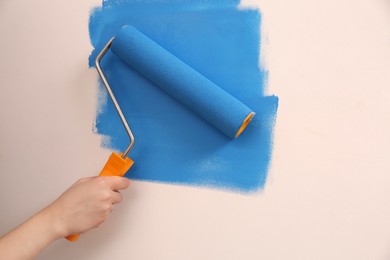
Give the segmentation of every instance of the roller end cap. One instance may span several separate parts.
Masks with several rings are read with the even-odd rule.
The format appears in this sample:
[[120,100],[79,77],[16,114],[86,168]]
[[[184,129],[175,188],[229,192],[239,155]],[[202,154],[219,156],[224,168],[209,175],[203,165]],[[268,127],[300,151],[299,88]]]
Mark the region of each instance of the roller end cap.
[[242,124],[237,132],[235,136],[235,138],[239,137],[246,128],[251,121],[254,116],[255,116],[255,112],[251,112],[244,120]]

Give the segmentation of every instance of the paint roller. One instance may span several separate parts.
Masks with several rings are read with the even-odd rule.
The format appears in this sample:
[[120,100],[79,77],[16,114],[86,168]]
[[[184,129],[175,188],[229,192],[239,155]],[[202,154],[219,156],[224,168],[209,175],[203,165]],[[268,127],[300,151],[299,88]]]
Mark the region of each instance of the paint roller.
[[[100,66],[100,61],[109,49],[117,56],[134,70],[177,100],[201,118],[210,124],[230,138],[237,138],[244,130],[250,122],[255,114],[250,108],[185,63],[132,26],[127,25],[122,28],[117,35],[110,40],[98,55],[95,62],[96,68],[109,95],[118,113],[130,140],[130,144],[124,152],[119,154],[113,152],[106,163],[102,171],[99,176],[123,176],[133,164],[133,161],[127,156],[134,146],[134,136],[128,123],[122,112],[120,107]],[[76,241],[80,235],[77,234],[66,237],[69,241]]]

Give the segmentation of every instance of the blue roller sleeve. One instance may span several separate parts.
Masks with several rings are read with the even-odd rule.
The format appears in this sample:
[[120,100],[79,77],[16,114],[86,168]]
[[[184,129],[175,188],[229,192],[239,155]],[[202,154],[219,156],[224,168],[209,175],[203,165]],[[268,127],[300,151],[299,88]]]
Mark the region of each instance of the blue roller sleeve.
[[139,73],[186,106],[196,114],[228,136],[234,138],[244,121],[253,111],[240,101],[222,89],[189,66],[132,26],[124,26],[115,37],[112,43],[111,49],[113,53]]

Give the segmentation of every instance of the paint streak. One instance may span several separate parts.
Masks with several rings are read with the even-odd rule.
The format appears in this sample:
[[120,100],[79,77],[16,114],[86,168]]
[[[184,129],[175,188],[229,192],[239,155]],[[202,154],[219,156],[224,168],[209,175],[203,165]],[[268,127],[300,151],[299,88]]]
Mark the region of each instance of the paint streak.
[[[104,59],[102,67],[133,130],[136,138],[135,147],[130,156],[136,163],[126,175],[129,179],[210,187],[240,192],[252,192],[264,187],[272,151],[272,134],[278,103],[277,96],[264,96],[264,88],[266,77],[266,71],[259,68],[260,27],[261,17],[259,10],[243,9],[238,8],[239,1],[227,1],[175,0],[171,1],[157,0],[142,1],[132,0],[104,0],[102,6],[93,10],[90,17],[90,36],[94,49],[90,57],[90,66],[92,67],[97,54],[106,43],[123,25],[131,24],[192,67],[256,111],[256,116],[241,136],[237,139],[231,140],[156,87],[131,69],[109,51]],[[96,121],[96,129],[98,133],[109,137],[109,141],[103,145],[112,149],[123,150],[127,147],[129,141],[111,101],[101,102]],[[106,91],[100,88],[101,94]]]

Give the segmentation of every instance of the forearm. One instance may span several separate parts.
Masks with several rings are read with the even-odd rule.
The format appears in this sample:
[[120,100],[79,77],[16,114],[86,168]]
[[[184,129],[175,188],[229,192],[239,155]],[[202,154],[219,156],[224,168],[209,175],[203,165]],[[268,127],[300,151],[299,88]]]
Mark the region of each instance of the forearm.
[[46,208],[35,215],[22,224],[0,238],[0,259],[21,260],[32,259],[41,252],[44,248],[57,239],[61,237],[61,231],[59,227],[55,222],[57,218],[53,218],[50,208]]
[[105,221],[115,204],[120,203],[122,196],[117,190],[126,189],[129,185],[129,180],[123,177],[111,176],[101,176],[81,179],[74,184],[55,201],[46,208],[38,213],[16,228],[0,238],[0,259],[15,260],[24,260],[33,258],[48,245],[57,239],[73,234],[80,234],[98,226]]

